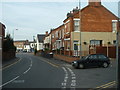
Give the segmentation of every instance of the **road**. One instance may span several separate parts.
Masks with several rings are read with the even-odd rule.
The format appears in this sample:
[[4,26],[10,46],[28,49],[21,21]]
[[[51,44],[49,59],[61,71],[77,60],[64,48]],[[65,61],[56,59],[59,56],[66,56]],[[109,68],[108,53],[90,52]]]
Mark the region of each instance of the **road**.
[[3,77],[3,82],[1,87],[6,88],[64,88],[62,89],[69,88],[74,88],[72,89],[79,88],[98,88],[102,87],[107,88],[115,87],[116,75],[116,62],[112,60],[112,64],[107,68],[98,68],[80,69],[75,69],[69,64],[65,62],[59,60],[51,59],[47,59],[42,57],[36,56],[32,55],[34,54],[26,53],[18,53],[17,55],[20,59],[19,61],[9,67],[5,68],[2,72]]

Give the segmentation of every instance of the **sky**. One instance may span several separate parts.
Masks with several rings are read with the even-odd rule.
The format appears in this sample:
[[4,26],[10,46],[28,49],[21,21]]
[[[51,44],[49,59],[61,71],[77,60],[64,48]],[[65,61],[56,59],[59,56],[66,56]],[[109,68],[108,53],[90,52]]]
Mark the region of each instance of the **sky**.
[[[72,10],[74,8],[79,5],[78,0],[75,1],[75,0],[72,1],[66,0],[67,1],[63,0],[58,1],[54,0],[33,0],[35,1],[27,0],[20,0],[22,1],[14,0],[5,0],[0,3],[0,22],[1,22],[6,25],[6,33],[7,33],[11,34],[12,38],[14,35],[14,40],[33,40],[33,36],[35,36],[38,34],[45,34],[46,31],[49,31],[50,33],[50,29],[55,28],[56,28],[62,24],[63,24],[64,19],[66,19],[66,14]],[[105,2],[102,2],[103,5],[117,16],[118,16],[118,1],[120,0],[114,0],[114,2],[110,0],[109,1],[108,3],[108,0],[104,1]],[[87,0],[81,0],[81,8],[82,8],[88,5],[88,4]]]

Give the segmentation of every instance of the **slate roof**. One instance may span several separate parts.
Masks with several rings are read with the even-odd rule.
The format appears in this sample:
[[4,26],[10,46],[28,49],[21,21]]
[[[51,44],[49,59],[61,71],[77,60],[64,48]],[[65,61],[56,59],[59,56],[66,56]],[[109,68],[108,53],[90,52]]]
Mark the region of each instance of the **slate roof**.
[[45,34],[39,34],[38,33],[37,38],[39,42],[39,43],[43,43],[45,36]]

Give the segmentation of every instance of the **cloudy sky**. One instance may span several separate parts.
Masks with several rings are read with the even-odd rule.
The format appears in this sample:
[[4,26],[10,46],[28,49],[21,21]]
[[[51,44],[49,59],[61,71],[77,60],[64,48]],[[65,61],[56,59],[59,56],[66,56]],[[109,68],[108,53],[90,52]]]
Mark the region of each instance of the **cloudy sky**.
[[[50,31],[51,28],[55,28],[62,24],[63,24],[63,20],[66,18],[66,14],[74,8],[79,5],[78,2],[80,0],[72,0],[74,1],[66,0],[67,1],[63,0],[59,1],[59,2],[55,0],[35,0],[34,2],[30,0],[23,0],[19,1],[13,0],[5,0],[0,3],[0,17],[1,15],[0,20],[1,22],[6,25],[6,33],[10,33],[13,37],[13,31],[14,33],[14,39],[17,40],[24,40],[28,39],[29,40],[33,40],[33,36],[35,36],[38,34],[44,34],[46,30],[47,31]],[[103,5],[116,15],[118,15],[118,1],[120,0],[114,0],[114,2],[110,0],[109,1],[108,3],[108,0],[104,1],[106,1],[102,3]],[[88,0],[81,0],[81,6],[82,8],[86,6],[88,4],[87,1]],[[17,29],[19,30],[16,30]]]

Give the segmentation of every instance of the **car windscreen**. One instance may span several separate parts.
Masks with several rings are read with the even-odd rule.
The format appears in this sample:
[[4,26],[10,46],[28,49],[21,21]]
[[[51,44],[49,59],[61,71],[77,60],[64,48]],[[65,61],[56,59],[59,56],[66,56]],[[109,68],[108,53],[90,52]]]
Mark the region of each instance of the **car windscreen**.
[[85,56],[83,57],[81,58],[85,60],[90,56]]

